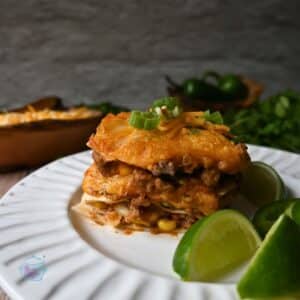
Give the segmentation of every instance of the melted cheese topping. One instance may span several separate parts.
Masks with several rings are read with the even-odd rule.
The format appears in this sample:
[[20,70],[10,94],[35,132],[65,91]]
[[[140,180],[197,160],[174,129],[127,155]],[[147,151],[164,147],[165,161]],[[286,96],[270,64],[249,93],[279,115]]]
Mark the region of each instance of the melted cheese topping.
[[[229,129],[227,126],[215,124],[206,121],[202,118],[203,112],[194,112],[184,113],[179,117],[170,121],[165,124],[161,123],[157,129],[151,130],[143,130],[132,127],[128,121],[130,113],[123,112],[117,115],[107,115],[102,121],[95,134],[89,139],[88,146],[101,155],[105,161],[119,161],[148,170],[154,174],[162,173],[160,164],[170,164],[174,170],[181,169],[186,173],[190,173],[195,169],[199,167],[210,168],[214,168],[229,174],[236,174],[247,167],[250,160],[248,155],[246,146],[242,144],[236,144],[227,136]],[[198,129],[195,135],[189,128]]]
[[69,120],[84,119],[96,116],[100,116],[101,112],[89,109],[85,107],[80,107],[78,108],[74,108],[64,111],[58,111],[47,109],[37,111],[32,108],[25,112],[11,112],[0,114],[0,127],[27,123],[39,121],[50,120]]

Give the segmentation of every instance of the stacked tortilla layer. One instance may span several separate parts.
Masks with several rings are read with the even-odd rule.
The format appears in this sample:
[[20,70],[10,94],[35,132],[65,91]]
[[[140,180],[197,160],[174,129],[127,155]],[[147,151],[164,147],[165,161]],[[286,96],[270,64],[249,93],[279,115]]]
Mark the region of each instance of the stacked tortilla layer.
[[155,130],[148,131],[135,129],[128,125],[128,114],[122,113],[116,116],[110,115],[103,119],[95,135],[90,138],[89,145],[93,150],[94,162],[86,172],[82,187],[84,193],[81,202],[74,208],[79,212],[100,225],[109,225],[126,231],[139,230],[149,230],[153,232],[176,232],[188,227],[200,218],[228,205],[235,196],[237,192],[240,171],[250,162],[245,147],[240,144],[233,144],[224,133],[224,128],[206,128],[196,133],[183,126],[178,132]]

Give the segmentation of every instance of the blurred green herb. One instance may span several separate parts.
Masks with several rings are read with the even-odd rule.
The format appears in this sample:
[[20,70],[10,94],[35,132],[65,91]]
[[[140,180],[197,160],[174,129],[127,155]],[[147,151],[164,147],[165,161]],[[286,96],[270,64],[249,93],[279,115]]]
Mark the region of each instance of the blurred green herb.
[[253,107],[246,109],[230,111],[224,114],[224,118],[225,124],[231,127],[231,132],[236,135],[238,140],[246,143],[262,145],[273,147],[295,152],[300,152],[300,93],[288,90],[279,93],[264,100],[256,103]]
[[94,110],[98,110],[102,112],[105,115],[110,113],[114,114],[118,114],[120,112],[125,111],[129,111],[127,108],[120,106],[115,105],[110,103],[111,102],[102,102],[104,103],[91,104],[85,105],[89,108]]

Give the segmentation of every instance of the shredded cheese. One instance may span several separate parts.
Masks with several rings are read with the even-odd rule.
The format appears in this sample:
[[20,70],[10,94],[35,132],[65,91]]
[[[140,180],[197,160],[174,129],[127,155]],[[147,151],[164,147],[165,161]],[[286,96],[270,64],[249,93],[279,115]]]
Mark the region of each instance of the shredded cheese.
[[205,120],[203,116],[203,112],[184,112],[177,118],[172,119],[167,121],[161,121],[158,127],[158,131],[168,132],[173,136],[175,137],[178,132],[183,128],[189,127],[194,128],[201,128],[214,131],[217,131],[221,133],[228,133],[230,129],[226,126],[225,125],[215,124]]
[[46,120],[67,120],[84,119],[95,116],[100,116],[101,112],[89,109],[84,107],[74,108],[64,111],[58,111],[47,109],[37,111],[30,107],[29,111],[23,112],[11,112],[0,114],[0,127],[27,123]]

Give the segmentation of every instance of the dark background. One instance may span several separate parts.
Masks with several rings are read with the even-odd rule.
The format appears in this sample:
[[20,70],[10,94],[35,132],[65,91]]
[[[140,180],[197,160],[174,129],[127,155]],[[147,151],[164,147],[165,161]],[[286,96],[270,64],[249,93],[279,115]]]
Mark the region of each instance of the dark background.
[[274,0],[240,1],[212,0],[208,1],[192,0],[187,1],[171,0],[166,1],[132,0],[121,1],[101,0],[62,0],[58,1],[16,0],[0,0],[0,106],[14,106],[45,95],[55,94],[67,99],[69,103],[88,102],[106,100],[133,107],[143,107],[153,99],[165,94],[165,83],[163,75],[168,74],[179,80],[200,73],[207,68],[242,73],[263,82],[269,93],[288,87],[299,89],[300,55],[300,1],[295,0],[285,1]]

